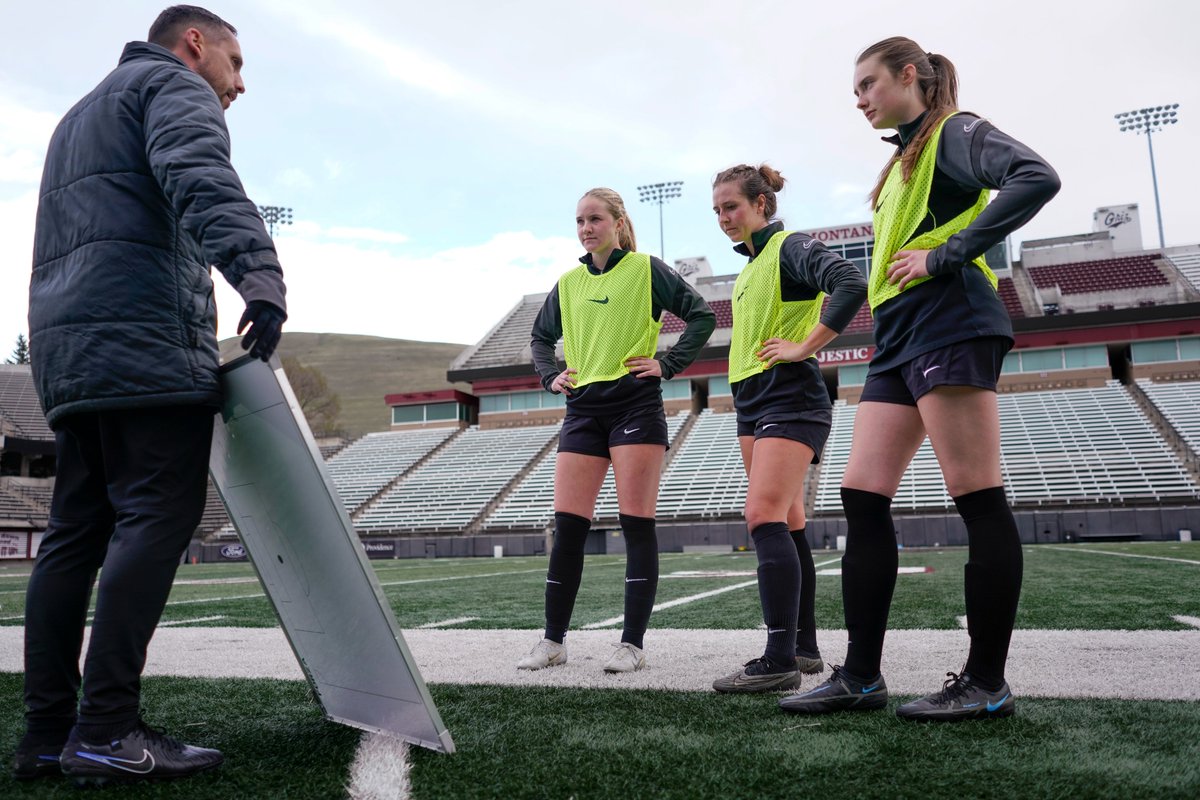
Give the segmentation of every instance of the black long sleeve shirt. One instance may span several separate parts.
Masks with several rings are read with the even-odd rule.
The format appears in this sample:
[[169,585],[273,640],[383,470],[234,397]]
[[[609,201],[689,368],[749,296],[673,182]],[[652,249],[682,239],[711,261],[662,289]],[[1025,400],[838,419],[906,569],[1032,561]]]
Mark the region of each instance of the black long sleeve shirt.
[[[963,267],[1031,219],[1058,191],[1062,185],[1054,169],[1034,151],[973,114],[959,113],[945,123],[939,142],[928,213],[914,234],[914,238],[972,207],[983,189],[999,190],[993,200],[975,220],[929,254],[926,265],[932,278],[877,306],[874,313],[876,349],[869,371],[874,373],[898,366],[917,356],[959,341],[985,336],[1012,337],[1011,321],[997,294],[981,270]],[[924,115],[898,128],[898,135],[883,139],[903,151],[924,120]]]
[[[820,322],[839,333],[849,324],[867,296],[867,281],[855,265],[832,252],[822,243],[803,233],[796,232],[786,238],[780,250],[780,294],[783,302],[811,300],[821,293],[829,294],[829,300],[822,312]],[[831,407],[831,402],[816,359],[810,358],[798,363],[779,363],[770,369],[732,384],[731,388],[739,418],[747,421],[765,419],[768,415]],[[751,234],[754,254],[760,253],[772,236],[785,228],[780,221]],[[734,248],[735,252],[753,258],[750,250],[743,242]]]
[[[664,309],[683,320],[686,327],[673,347],[659,359],[662,366],[662,380],[670,379],[692,363],[716,327],[716,316],[701,295],[674,270],[661,260],[651,256],[652,316],[659,321]],[[573,390],[566,399],[568,409],[573,413],[597,416],[662,403],[659,378],[637,378],[630,373],[616,380],[591,383]],[[531,346],[534,367],[548,392],[554,379],[562,370],[555,356],[555,347],[563,332],[557,282],[533,323]],[[606,262],[606,270],[616,266],[629,251],[614,249]],[[591,253],[579,258],[593,274],[603,274],[594,268]]]

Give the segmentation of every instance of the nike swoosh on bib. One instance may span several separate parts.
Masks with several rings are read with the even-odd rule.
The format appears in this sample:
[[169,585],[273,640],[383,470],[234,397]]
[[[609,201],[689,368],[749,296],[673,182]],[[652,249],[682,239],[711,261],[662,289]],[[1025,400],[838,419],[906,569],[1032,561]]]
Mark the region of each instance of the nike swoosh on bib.
[[604,299],[599,299],[589,298],[588,300],[595,303],[600,304],[606,304],[609,302],[609,298],[607,295]]

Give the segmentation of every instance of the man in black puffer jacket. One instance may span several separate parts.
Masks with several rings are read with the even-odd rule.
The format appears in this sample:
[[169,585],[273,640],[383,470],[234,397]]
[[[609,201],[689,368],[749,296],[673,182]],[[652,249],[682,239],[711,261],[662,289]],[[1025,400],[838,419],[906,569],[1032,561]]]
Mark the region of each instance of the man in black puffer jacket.
[[[27,590],[25,692],[27,733],[17,748],[12,771],[20,779],[62,772],[84,782],[184,776],[221,763],[219,751],[185,745],[146,726],[139,717],[140,681],[148,644],[164,607],[179,562],[203,512],[214,414],[221,403],[211,265],[215,265],[247,303],[238,332],[250,326],[242,345],[264,361],[271,357],[286,316],[282,273],[272,241],[230,162],[230,143],[223,112],[244,90],[237,30],[204,8],[177,5],[160,14],[145,42],[128,43],[115,70],[63,117],[49,144],[40,192],[30,293],[30,344],[34,379],[47,418],[56,435],[57,473],[50,519]],[[101,567],[92,633],[82,677],[78,665],[91,587]]]

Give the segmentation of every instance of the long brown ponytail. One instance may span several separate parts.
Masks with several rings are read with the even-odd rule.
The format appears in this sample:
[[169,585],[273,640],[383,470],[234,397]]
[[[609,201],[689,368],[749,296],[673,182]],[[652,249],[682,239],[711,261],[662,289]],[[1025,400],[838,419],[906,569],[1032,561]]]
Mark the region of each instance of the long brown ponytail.
[[915,67],[919,87],[928,111],[920,128],[901,154],[898,150],[885,165],[870,196],[872,207],[877,206],[882,188],[893,165],[899,159],[904,180],[908,180],[928,140],[943,118],[958,111],[957,99],[958,81],[956,69],[949,59],[939,54],[927,53],[914,41],[905,37],[892,37],[873,44],[862,52],[856,60],[856,65],[875,55],[893,76],[897,76],[906,65],[911,64]]
[[604,187],[598,187],[585,192],[584,197],[593,197],[601,201],[615,220],[624,219],[625,224],[618,234],[618,245],[622,250],[636,251],[636,239],[633,224],[626,210],[621,196],[614,190]]

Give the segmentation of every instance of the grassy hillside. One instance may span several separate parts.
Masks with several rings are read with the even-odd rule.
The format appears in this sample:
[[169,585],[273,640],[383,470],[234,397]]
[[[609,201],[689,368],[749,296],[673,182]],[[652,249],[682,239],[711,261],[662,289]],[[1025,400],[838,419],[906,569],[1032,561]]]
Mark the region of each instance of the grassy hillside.
[[[350,437],[356,437],[372,431],[388,430],[390,423],[389,411],[384,401],[385,394],[451,388],[468,389],[467,385],[447,383],[446,373],[450,363],[466,346],[460,344],[412,341],[359,335],[293,332],[284,332],[278,355],[296,357],[302,364],[321,370],[332,391],[338,394],[341,404],[340,423]],[[239,338],[226,339],[220,343],[222,356],[227,359],[240,355]]]

